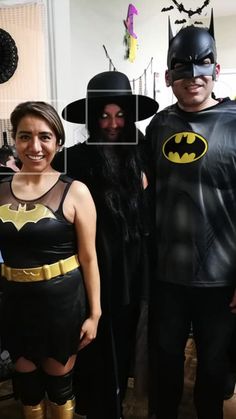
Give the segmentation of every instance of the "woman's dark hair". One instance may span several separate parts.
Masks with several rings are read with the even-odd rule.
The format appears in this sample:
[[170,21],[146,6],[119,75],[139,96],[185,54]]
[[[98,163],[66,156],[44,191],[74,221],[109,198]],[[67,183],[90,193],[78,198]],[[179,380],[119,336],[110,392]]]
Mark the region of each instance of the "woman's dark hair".
[[139,236],[142,229],[142,210],[141,205],[142,184],[141,173],[144,168],[140,152],[140,144],[145,136],[139,131],[135,125],[134,119],[127,108],[121,104],[118,105],[124,110],[125,120],[125,125],[121,140],[122,143],[126,142],[130,144],[115,145],[115,146],[98,144],[103,140],[99,136],[100,131],[98,121],[104,109],[104,102],[100,107],[96,106],[88,113],[87,127],[89,134],[88,143],[92,141],[93,145],[87,145],[93,148],[96,181],[102,186],[103,192],[103,197],[99,198],[104,200],[109,211],[113,214],[114,218],[121,221],[123,225],[126,239],[134,238]]
[[57,142],[60,146],[64,144],[65,140],[65,133],[63,125],[59,116],[57,112],[53,106],[45,102],[39,101],[29,101],[18,104],[11,114],[10,120],[12,127],[12,138],[15,139],[18,126],[22,118],[28,115],[32,115],[37,117],[42,118],[46,121],[55,134],[56,136]]

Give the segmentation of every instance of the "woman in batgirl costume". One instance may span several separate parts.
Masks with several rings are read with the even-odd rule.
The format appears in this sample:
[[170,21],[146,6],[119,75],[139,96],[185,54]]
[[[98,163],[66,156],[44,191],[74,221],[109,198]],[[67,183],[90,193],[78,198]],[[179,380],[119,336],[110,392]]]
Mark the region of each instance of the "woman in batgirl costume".
[[[77,352],[92,341],[96,336],[98,323],[101,313],[100,302],[100,283],[95,246],[96,220],[96,212],[94,203],[89,191],[83,183],[68,178],[52,168],[51,161],[64,142],[64,129],[58,114],[52,106],[43,102],[25,102],[18,105],[11,114],[12,133],[18,156],[22,163],[22,169],[12,176],[3,179],[0,184],[0,246],[4,261],[2,269],[3,283],[2,321],[1,330],[3,345],[9,352],[14,363],[16,373],[15,382],[16,394],[22,402],[24,417],[28,419],[45,419],[48,405],[51,419],[72,419],[74,409],[74,398],[72,388],[72,373]],[[47,396],[48,403],[44,403]]]

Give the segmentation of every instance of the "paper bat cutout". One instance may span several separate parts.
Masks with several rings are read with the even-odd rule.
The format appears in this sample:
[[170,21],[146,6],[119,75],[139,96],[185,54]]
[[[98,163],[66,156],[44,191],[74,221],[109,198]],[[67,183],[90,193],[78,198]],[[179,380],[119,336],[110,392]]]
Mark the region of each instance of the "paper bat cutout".
[[[210,2],[210,0],[205,0],[202,6],[194,10],[188,9],[187,10],[183,4],[184,3],[178,3],[178,1],[176,0],[172,0],[172,2],[173,2],[180,13],[184,12],[184,13],[188,14],[188,17],[191,18],[194,14],[198,14],[201,15],[204,8],[208,6]],[[168,11],[174,8],[173,6],[169,6],[171,7],[164,8],[160,11],[166,12],[164,11]]]
[[161,12],[163,12],[171,10],[175,7],[172,6],[168,6],[170,7],[166,7],[162,8]]
[[175,23],[177,24],[181,24],[186,23],[186,20],[184,19],[180,19],[182,20],[176,20]]
[[41,204],[36,204],[34,208],[26,211],[26,204],[19,204],[18,210],[13,210],[10,208],[11,204],[6,204],[1,206],[0,207],[0,219],[3,223],[10,222],[13,224],[18,231],[27,223],[36,223],[42,219],[47,218],[51,218],[56,219],[55,215],[45,206]]

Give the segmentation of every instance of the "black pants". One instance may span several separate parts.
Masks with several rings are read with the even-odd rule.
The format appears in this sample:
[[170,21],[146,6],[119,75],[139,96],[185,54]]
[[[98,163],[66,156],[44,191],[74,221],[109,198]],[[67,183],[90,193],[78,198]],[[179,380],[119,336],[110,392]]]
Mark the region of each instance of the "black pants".
[[229,351],[229,371],[234,374],[236,374],[236,324],[235,326],[232,337],[230,344]]
[[122,403],[125,395],[135,343],[136,330],[139,312],[139,307],[137,304],[124,306],[112,316],[102,316],[99,325],[97,337],[94,342],[79,352],[75,370],[75,380],[74,378],[76,401],[76,412],[82,414],[86,414],[87,419],[119,419],[122,415]]
[[194,399],[198,419],[223,419],[223,411],[224,383],[228,365],[228,357],[227,353],[235,322],[235,316],[231,314],[229,306],[234,290],[228,287],[216,288],[193,288],[170,284],[159,283],[155,297],[152,300],[150,310],[150,332],[149,337],[150,359],[150,416],[160,419],[178,419],[178,408],[182,397],[184,377],[184,351],[192,322],[193,334],[197,351],[197,364],[196,379],[194,391]]

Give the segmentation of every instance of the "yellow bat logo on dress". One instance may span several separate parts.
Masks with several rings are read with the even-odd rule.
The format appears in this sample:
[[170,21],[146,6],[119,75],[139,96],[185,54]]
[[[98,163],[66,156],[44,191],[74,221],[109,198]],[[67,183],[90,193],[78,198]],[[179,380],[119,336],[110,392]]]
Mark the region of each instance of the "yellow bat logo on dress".
[[165,141],[162,150],[165,157],[170,161],[174,163],[183,163],[181,164],[191,163],[199,159],[206,153],[208,148],[208,144],[205,138],[193,132],[181,132],[173,135]]
[[51,218],[56,219],[53,213],[45,206],[41,204],[35,204],[34,208],[26,211],[26,204],[19,204],[18,210],[13,210],[10,208],[11,204],[6,204],[1,206],[0,207],[0,219],[4,222],[11,222],[15,227],[19,231],[25,224],[30,223],[36,223],[40,220],[44,218]]

